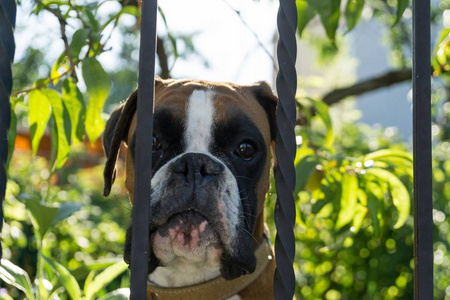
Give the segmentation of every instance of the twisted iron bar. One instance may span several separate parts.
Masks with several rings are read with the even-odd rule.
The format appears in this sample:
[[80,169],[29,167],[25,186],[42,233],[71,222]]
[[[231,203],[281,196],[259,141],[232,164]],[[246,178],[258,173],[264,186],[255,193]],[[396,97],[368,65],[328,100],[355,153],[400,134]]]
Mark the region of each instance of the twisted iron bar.
[[275,210],[275,220],[277,231],[275,246],[277,268],[275,272],[274,287],[276,299],[292,299],[295,289],[295,276],[293,268],[293,264],[295,253],[295,240],[293,229],[295,222],[295,205],[293,193],[295,186],[295,175],[294,162],[296,151],[295,133],[294,129],[296,117],[295,95],[297,84],[297,78],[295,64],[297,49],[296,43],[297,13],[295,0],[280,0],[277,22],[279,37],[277,48],[279,71],[277,75],[276,84],[279,101],[277,108],[277,122],[278,130],[276,142],[276,155],[277,165],[275,171],[275,178],[277,194],[277,200]]
[[[11,66],[14,58],[15,46],[13,31],[15,25],[16,9],[16,5],[14,0],[0,0],[0,234],[2,229],[3,219],[3,200],[5,196],[7,176],[6,173],[6,166],[8,155],[8,141],[7,137],[11,118],[11,112],[9,100],[12,87],[12,75]],[[0,259],[2,256],[1,240],[0,241]]]
[[143,0],[141,11],[142,16],[141,23],[140,51],[139,62],[139,83],[137,107],[135,184],[134,187],[135,194],[133,206],[131,259],[131,284],[130,288],[131,292],[130,299],[135,300],[142,299],[146,299],[149,253],[150,196],[151,192],[150,182],[152,174],[152,139],[146,138],[153,135],[154,86],[155,72],[156,34],[158,0]]

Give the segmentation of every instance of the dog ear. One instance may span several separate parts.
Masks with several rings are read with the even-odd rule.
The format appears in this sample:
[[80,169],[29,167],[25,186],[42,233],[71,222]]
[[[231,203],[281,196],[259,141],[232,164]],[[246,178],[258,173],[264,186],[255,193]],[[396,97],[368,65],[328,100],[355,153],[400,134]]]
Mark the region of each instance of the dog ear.
[[275,142],[277,130],[276,115],[276,107],[278,102],[278,98],[274,95],[271,88],[267,82],[262,81],[254,84],[249,87],[254,96],[262,107],[263,107],[267,115],[270,127],[271,140]]
[[136,111],[137,103],[137,88],[128,98],[124,103],[115,108],[106,124],[103,136],[103,147],[107,159],[104,170],[104,191],[103,193],[105,197],[110,194],[111,188],[116,176],[116,169],[115,167],[120,147],[122,141],[126,141],[129,128],[132,119]]

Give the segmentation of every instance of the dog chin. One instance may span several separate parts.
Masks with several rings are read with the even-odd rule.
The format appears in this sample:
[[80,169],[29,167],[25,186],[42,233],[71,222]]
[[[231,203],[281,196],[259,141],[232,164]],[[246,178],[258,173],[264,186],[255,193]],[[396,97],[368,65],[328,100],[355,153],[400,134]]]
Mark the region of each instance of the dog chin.
[[205,217],[199,213],[192,211],[186,211],[175,215],[169,218],[167,222],[157,228],[156,232],[152,236],[152,246],[153,252],[162,266],[167,266],[172,264],[176,261],[181,261],[204,265],[209,268],[220,268],[220,258],[223,252],[223,247],[220,241],[219,234]]

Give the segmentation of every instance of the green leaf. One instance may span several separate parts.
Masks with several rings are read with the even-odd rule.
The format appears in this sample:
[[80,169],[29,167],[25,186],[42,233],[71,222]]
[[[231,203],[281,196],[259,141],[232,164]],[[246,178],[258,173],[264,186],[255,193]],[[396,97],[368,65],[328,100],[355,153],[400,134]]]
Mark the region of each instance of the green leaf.
[[298,15],[298,22],[297,27],[299,36],[301,37],[302,33],[309,21],[315,17],[317,13],[313,7],[309,4],[307,0],[296,0],[296,3]]
[[141,14],[141,13],[137,6],[133,5],[126,5],[128,6],[124,6],[121,11],[122,14],[127,14],[137,17],[135,18],[139,18]]
[[391,195],[393,203],[397,210],[399,215],[396,223],[394,226],[396,229],[401,227],[406,221],[409,215],[410,211],[410,196],[408,191],[404,185],[399,178],[392,173],[386,170],[378,168],[370,168],[366,170],[366,174],[372,175],[376,177],[381,181],[385,181],[389,184],[391,191]]
[[82,66],[82,74],[90,97],[87,109],[85,125],[87,134],[91,143],[94,143],[100,136],[104,129],[105,124],[101,117],[101,111],[103,110],[103,106],[108,94],[110,86],[110,81],[108,76],[101,65],[96,59],[92,57],[84,60]]
[[112,258],[103,258],[95,260],[89,260],[85,261],[85,266],[90,270],[100,270],[110,266],[118,262],[123,260],[123,258],[114,257]]
[[59,204],[59,209],[57,214],[52,223],[52,225],[54,225],[59,222],[67,218],[80,209],[83,206],[79,203],[73,202],[63,202]]
[[311,149],[305,148],[299,148],[296,154],[296,158],[294,163],[295,167],[296,177],[296,181],[294,195],[296,199],[298,194],[298,193],[304,189],[309,179],[316,169],[316,166],[320,163],[318,158]]
[[49,101],[45,93],[38,89],[29,92],[29,100],[28,105],[29,111],[28,116],[29,122],[29,126],[31,138],[32,149],[33,155],[36,155],[38,148],[46,127],[51,114],[51,106]]
[[345,15],[347,23],[347,30],[348,32],[352,30],[356,25],[358,23],[363,11],[365,0],[348,0],[345,10]]
[[87,292],[87,289],[92,281],[95,277],[97,273],[95,270],[90,272],[89,273],[86,278],[84,285],[84,294],[88,293]]
[[63,65],[67,71],[68,68],[67,63],[68,59],[65,52],[63,52],[58,58],[53,65],[51,70],[50,77],[51,78],[53,79],[53,85],[57,85],[60,79],[61,73],[60,75],[59,70]]
[[86,14],[88,23],[95,32],[98,32],[101,28],[100,23],[99,25],[98,19],[94,14],[94,13],[91,8],[91,7],[86,6],[84,11]]
[[368,209],[364,206],[359,204],[356,204],[355,212],[353,218],[351,231],[355,234],[358,233],[367,214]]
[[58,274],[58,278],[61,283],[65,288],[72,300],[77,300],[81,299],[81,290],[79,286],[77,281],[66,268],[51,258],[42,255],[42,257],[47,264]]
[[11,118],[9,126],[8,135],[8,155],[6,165],[6,170],[10,169],[9,168],[10,163],[15,147],[15,143],[17,132],[17,118],[15,112],[15,103],[12,103],[11,108]]
[[400,21],[402,17],[404,12],[409,5],[409,0],[398,0],[397,5],[396,17],[395,21],[393,25],[394,26]]
[[130,289],[128,288],[121,288],[111,292],[100,298],[97,300],[125,300],[129,299],[130,295]]
[[353,220],[356,209],[357,198],[358,182],[357,176],[345,173],[342,176],[342,188],[340,204],[340,209],[336,223],[336,229],[339,229],[346,225]]
[[25,204],[28,210],[32,224],[35,229],[40,235],[39,239],[42,239],[47,231],[51,228],[53,221],[56,217],[58,213],[59,209],[56,205],[52,204],[43,203],[35,198],[25,199]]
[[380,229],[380,225],[378,217],[380,209],[379,201],[383,201],[383,198],[380,198],[375,195],[383,196],[382,190],[380,194],[380,187],[376,183],[369,181],[366,184],[367,204],[368,212],[372,222],[372,226],[374,231],[374,236],[379,236]]
[[89,35],[90,29],[88,28],[83,28],[78,30],[73,34],[71,43],[70,43],[69,47],[71,55],[73,59],[78,59],[78,57],[83,46],[87,44],[86,42]]
[[326,130],[324,146],[327,148],[331,148],[334,142],[334,137],[333,132],[332,123],[328,108],[328,105],[321,101],[318,101],[314,99],[310,98],[306,98],[313,106],[318,116],[326,126]]
[[64,104],[67,109],[70,118],[71,128],[71,139],[73,144],[75,145],[82,141],[84,137],[85,129],[85,113],[86,109],[83,97],[75,82],[73,78],[70,77],[65,80],[63,84],[62,95],[62,99]]
[[67,115],[69,114],[66,107],[64,107],[62,99],[59,93],[52,89],[42,89],[42,92],[46,94],[47,98],[51,104],[52,109],[56,127],[57,131],[57,152],[56,159],[55,163],[53,167],[55,170],[61,168],[67,160],[70,149],[71,133],[71,124],[70,117]]
[[31,300],[34,300],[35,298],[32,292],[32,287],[30,279],[27,273],[22,269],[6,259],[0,259],[0,279],[9,284],[24,292],[27,298]]
[[104,270],[104,271],[100,273],[91,281],[87,287],[85,285],[85,300],[89,300],[93,299],[96,294],[105,286],[126,270],[128,269],[128,265],[124,261],[120,261]]
[[389,158],[400,158],[411,162],[414,160],[413,159],[412,155],[408,152],[399,150],[391,149],[383,149],[368,154],[364,156],[363,160],[365,161],[374,160],[389,160]]
[[325,29],[327,36],[333,41],[335,40],[335,36],[337,28],[339,23],[340,13],[340,6],[341,0],[308,0],[308,4],[317,11],[320,17],[322,23]]

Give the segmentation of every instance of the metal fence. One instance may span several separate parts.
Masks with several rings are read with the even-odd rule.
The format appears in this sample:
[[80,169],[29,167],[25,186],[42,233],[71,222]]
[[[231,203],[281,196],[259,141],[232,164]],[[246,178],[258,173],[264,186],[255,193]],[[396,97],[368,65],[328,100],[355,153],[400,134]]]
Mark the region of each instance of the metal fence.
[[[280,101],[277,110],[277,123],[279,130],[276,143],[277,166],[276,183],[278,197],[275,209],[275,220],[278,231],[275,244],[277,268],[274,281],[276,299],[291,299],[294,293],[295,285],[293,266],[295,250],[293,228],[295,220],[295,211],[293,193],[295,181],[295,175],[293,163],[296,149],[294,129],[295,119],[295,94],[297,82],[295,67],[296,47],[295,33],[297,22],[297,14],[294,0],[280,0],[280,7],[278,15],[279,41],[277,49],[278,53],[279,71],[276,84]],[[415,299],[433,299],[432,200],[431,153],[430,62],[430,0],[413,0],[413,87],[414,183],[414,217]],[[146,299],[147,263],[142,263],[148,260],[149,203],[151,171],[151,150],[151,140],[139,137],[151,135],[153,130],[152,117],[153,112],[157,0],[143,0],[142,11],[138,108],[136,137],[136,154],[135,195],[133,211],[133,220],[131,272],[131,299]],[[10,121],[10,111],[9,98],[12,86],[11,66],[14,55],[14,40],[13,33],[16,9],[14,0],[0,0],[0,202],[3,202],[6,186],[6,164],[8,149],[7,135]],[[2,225],[3,215],[0,208],[0,230]]]

